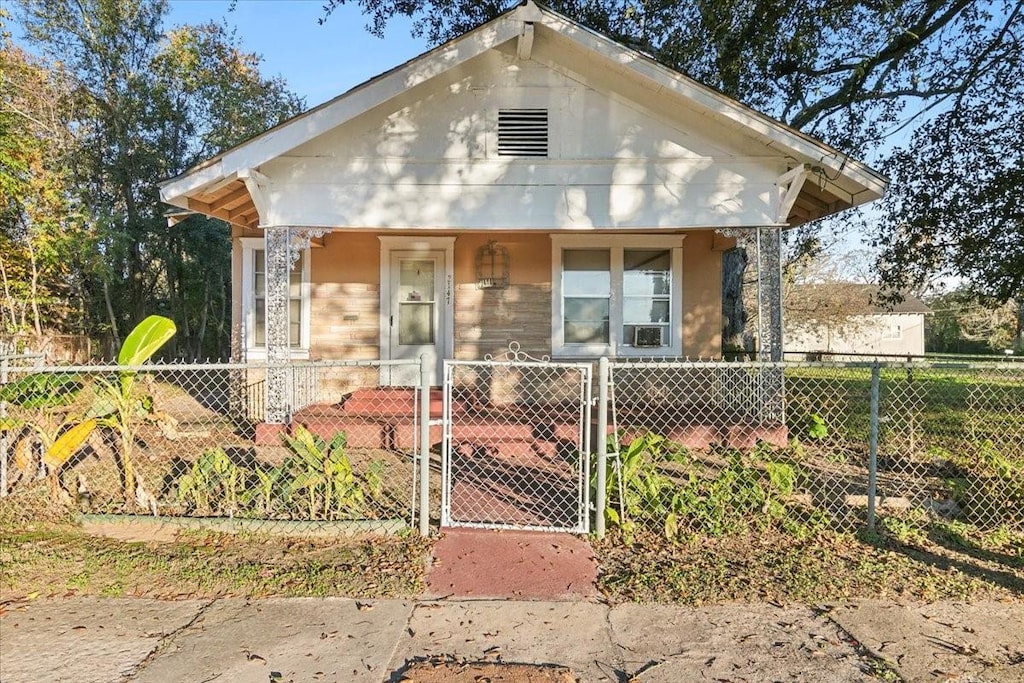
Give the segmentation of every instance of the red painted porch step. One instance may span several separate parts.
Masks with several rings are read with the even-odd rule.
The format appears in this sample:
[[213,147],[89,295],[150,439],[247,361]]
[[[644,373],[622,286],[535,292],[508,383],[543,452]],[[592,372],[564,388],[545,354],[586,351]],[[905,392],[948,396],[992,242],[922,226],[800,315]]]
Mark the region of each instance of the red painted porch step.
[[[341,403],[342,412],[349,414],[370,417],[411,417],[415,409],[415,389],[402,387],[380,387],[359,389],[346,396]],[[429,405],[431,418],[440,418],[443,413],[443,394],[440,388],[432,388],[429,393]]]

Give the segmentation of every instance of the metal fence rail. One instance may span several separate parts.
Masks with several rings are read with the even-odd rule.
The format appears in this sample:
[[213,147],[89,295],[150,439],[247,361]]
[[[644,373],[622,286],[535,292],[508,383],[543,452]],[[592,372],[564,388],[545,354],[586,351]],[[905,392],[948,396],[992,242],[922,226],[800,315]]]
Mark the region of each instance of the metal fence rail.
[[[388,529],[416,526],[422,515],[419,500],[422,388],[380,386],[383,362],[292,362],[283,367],[266,364],[222,364],[156,365],[130,369],[117,366],[8,367],[0,391],[0,410],[5,416],[2,461],[7,470],[3,494],[13,493],[48,470],[83,513],[130,513],[255,520],[246,527],[295,522]],[[285,373],[288,390],[285,422],[276,424],[266,421],[267,372]],[[89,435],[73,452],[61,452],[60,443],[71,444],[76,433]],[[402,362],[418,370],[420,361]]]

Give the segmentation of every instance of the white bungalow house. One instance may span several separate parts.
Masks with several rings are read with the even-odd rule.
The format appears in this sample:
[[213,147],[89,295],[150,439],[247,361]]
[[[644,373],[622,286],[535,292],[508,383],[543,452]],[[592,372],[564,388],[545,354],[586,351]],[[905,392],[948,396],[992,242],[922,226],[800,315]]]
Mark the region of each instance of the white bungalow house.
[[[761,268],[761,350],[765,359],[781,359],[780,230],[880,198],[888,181],[869,167],[549,9],[529,2],[161,184],[161,199],[175,207],[225,220],[232,225],[234,353],[239,360],[435,358],[477,359],[518,342],[531,354],[565,358],[660,356],[720,357],[722,253],[741,241],[756,252]],[[406,385],[416,378],[396,373],[386,381]]]

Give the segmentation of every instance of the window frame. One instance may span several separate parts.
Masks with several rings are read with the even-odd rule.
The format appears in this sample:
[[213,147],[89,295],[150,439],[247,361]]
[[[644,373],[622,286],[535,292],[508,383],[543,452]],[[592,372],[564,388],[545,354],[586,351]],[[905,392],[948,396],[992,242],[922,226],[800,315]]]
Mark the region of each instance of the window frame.
[[[239,237],[241,248],[241,317],[242,351],[246,360],[267,360],[267,349],[265,344],[257,346],[253,341],[255,337],[255,251],[265,251],[265,239],[260,237]],[[310,355],[311,289],[310,280],[311,248],[301,249],[302,265],[300,291],[301,302],[300,317],[300,345],[296,347],[289,347],[289,357],[295,359],[308,359]]]
[[[551,351],[553,356],[566,357],[593,357],[608,356],[627,357],[682,356],[683,289],[682,285],[683,269],[682,245],[685,235],[585,234],[567,235],[552,235],[552,252]],[[668,327],[669,341],[664,347],[632,347],[632,340],[623,340],[624,314],[624,250],[669,250],[670,254],[672,285],[670,295],[670,319]],[[610,258],[611,291],[609,313],[609,344],[566,344],[564,334],[563,253],[567,249],[608,249]]]

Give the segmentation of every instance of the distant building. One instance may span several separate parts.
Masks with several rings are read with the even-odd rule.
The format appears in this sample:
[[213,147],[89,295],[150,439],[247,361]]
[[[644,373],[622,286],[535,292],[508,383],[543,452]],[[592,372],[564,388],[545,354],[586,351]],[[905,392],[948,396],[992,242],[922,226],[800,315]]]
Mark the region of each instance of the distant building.
[[925,316],[932,312],[924,302],[908,293],[903,301],[890,307],[873,302],[877,297],[877,286],[852,283],[830,283],[796,286],[787,294],[785,304],[785,347],[787,354],[806,354],[809,358],[824,355],[834,358],[838,356],[889,355],[923,355],[925,351]]

